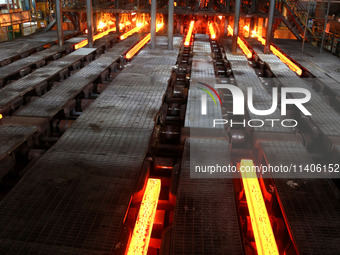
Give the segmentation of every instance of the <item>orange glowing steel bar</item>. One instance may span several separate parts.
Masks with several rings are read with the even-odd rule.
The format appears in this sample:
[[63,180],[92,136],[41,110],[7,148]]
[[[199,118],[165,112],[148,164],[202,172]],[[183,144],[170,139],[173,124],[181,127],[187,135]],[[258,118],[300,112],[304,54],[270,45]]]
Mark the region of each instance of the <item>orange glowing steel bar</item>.
[[86,39],[76,44],[75,45],[74,47],[76,50],[85,46],[88,44],[88,40]]
[[[248,48],[245,43],[244,43],[240,37],[237,38],[237,43],[241,49],[243,53],[247,56],[248,59],[252,58],[252,53]],[[229,25],[228,27],[228,31],[232,36],[233,34],[233,30]]]
[[145,191],[139,211],[136,222],[133,232],[132,237],[129,244],[127,255],[146,255],[147,253],[150,239],[154,220],[161,187],[161,180],[157,179],[148,179],[147,185]]
[[242,159],[241,164],[240,170],[246,198],[252,226],[254,234],[258,255],[279,255],[278,249],[273,232],[262,194],[261,190],[256,174],[253,169],[254,165],[252,160]]
[[213,24],[211,23],[209,23],[209,29],[211,37],[211,39],[216,39],[216,34],[214,30]]
[[[270,45],[270,49],[273,53],[275,55],[284,63],[293,71],[297,73],[300,77],[302,74],[302,69],[300,68],[293,62],[288,58],[285,55],[272,45]],[[266,41],[266,40],[259,35],[256,31],[252,31],[253,37],[254,35],[257,39],[257,40],[261,42],[261,44],[265,45]]]
[[[146,36],[140,41],[131,49],[130,49],[126,55],[127,60],[128,59],[131,59],[146,43],[150,40],[151,36],[150,32],[147,36]],[[164,25],[164,23],[161,23],[157,25],[156,32],[158,32]]]
[[[94,41],[107,35],[111,32],[114,31],[116,31],[116,28],[112,28],[110,29],[109,29],[105,31],[94,36],[93,39]],[[83,47],[87,45],[88,44],[88,40],[86,39],[74,45],[75,49],[78,49]]]
[[121,41],[122,40],[126,39],[126,38],[134,33],[138,32],[141,29],[146,25],[142,23],[140,23],[137,25],[138,26],[134,28],[120,36]]
[[195,21],[192,20],[190,23],[189,29],[186,37],[184,45],[187,46],[189,46],[193,30]]
[[300,77],[302,74],[302,69],[300,68],[277,49],[272,45],[271,44],[270,49],[273,53],[275,55],[293,71],[297,73]]
[[1,115],[0,113],[0,119],[4,118],[3,117],[2,113]]

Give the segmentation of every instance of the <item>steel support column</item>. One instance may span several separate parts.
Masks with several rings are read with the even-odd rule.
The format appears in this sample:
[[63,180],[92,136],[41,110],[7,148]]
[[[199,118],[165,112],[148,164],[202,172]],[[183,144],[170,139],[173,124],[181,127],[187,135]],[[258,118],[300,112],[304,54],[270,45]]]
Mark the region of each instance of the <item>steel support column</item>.
[[168,19],[168,48],[169,50],[173,50],[173,37],[174,19],[174,0],[169,0],[169,4]]
[[56,12],[57,30],[58,40],[58,44],[60,47],[64,45],[64,41],[62,25],[62,17],[61,6],[61,2],[60,0],[56,0]]
[[118,13],[115,14],[115,18],[116,32],[119,37],[120,31],[120,25],[119,27],[120,21],[120,14]]
[[151,0],[151,28],[150,26],[151,34],[151,49],[155,49],[156,47],[156,16],[157,0]]
[[228,30],[229,20],[229,16],[225,16],[224,19],[224,36],[227,36],[228,34]]
[[251,36],[251,32],[254,30],[255,26],[255,17],[251,17],[250,22],[250,26],[249,30],[250,28],[249,36]]
[[86,0],[86,6],[87,20],[88,38],[88,45],[90,48],[93,47],[93,37],[94,33],[93,26],[93,15],[92,0]]
[[324,43],[325,33],[327,27],[328,17],[330,5],[330,0],[328,0],[328,5],[325,19],[324,28],[322,37],[322,41],[320,47],[320,53],[322,53]]
[[232,45],[232,52],[236,53],[237,49],[237,39],[239,30],[239,26],[240,10],[241,0],[235,0],[235,7],[234,24],[233,32]]
[[273,35],[273,26],[274,18],[275,2],[277,1],[273,0],[270,0],[269,12],[268,17],[268,21],[266,35],[266,41],[264,51],[265,54],[269,54],[270,52],[270,46],[272,41]]
[[256,12],[256,0],[252,0],[251,5],[251,12],[254,13]]

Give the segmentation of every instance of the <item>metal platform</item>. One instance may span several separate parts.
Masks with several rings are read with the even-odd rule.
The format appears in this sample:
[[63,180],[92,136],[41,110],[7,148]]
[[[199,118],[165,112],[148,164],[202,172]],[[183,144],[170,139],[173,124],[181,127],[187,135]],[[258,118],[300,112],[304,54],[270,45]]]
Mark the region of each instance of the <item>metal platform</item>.
[[[216,164],[216,160],[212,161],[206,157],[196,156],[209,153],[224,153],[225,157],[219,159],[224,161],[224,165],[229,164],[229,159],[227,158],[229,145],[227,141],[210,139],[197,139],[187,138],[184,147],[184,153],[180,173],[176,204],[172,229],[172,236],[170,250],[170,254],[178,255],[181,254],[190,254],[194,255],[205,254],[244,254],[238,220],[233,183],[233,179],[193,179],[190,175],[190,168],[191,164],[202,165]],[[189,150],[196,149],[199,154],[194,154]]]
[[52,119],[58,112],[62,110],[67,103],[78,95],[86,86],[90,85],[106,70],[116,61],[117,61],[122,54],[138,41],[137,37],[134,36],[116,44],[113,48],[83,68],[54,88],[42,96],[36,99],[25,107],[15,113],[16,116],[37,117],[45,117]]
[[[297,179],[275,179],[276,173],[273,176],[279,203],[284,214],[286,222],[292,233],[293,238],[298,248],[301,255],[308,254],[316,254],[335,255],[340,253],[340,221],[339,217],[340,213],[340,208],[339,199],[332,189],[331,189],[326,180],[322,179],[301,178]],[[260,143],[266,155],[267,162],[272,165],[276,165],[284,162],[285,165],[290,164],[294,164],[299,165],[305,163],[312,163],[311,159],[303,153],[298,152],[300,146],[297,142],[295,145],[284,143]],[[292,147],[297,149],[291,150]]]
[[[184,127],[195,128],[213,128],[213,119],[221,119],[222,115],[221,106],[217,97],[214,102],[212,98],[205,92],[201,90],[202,88],[208,90],[215,97],[214,93],[199,82],[205,83],[215,88],[216,82],[213,64],[213,60],[211,56],[211,49],[208,35],[196,34],[194,44],[192,61],[190,85],[188,97],[185,121]],[[207,95],[207,114],[202,116],[201,109],[201,95]],[[221,124],[218,128],[224,128]]]
[[324,52],[320,54],[318,48],[307,43],[306,42],[305,47],[304,54],[301,50],[301,43],[294,40],[288,40],[278,39],[274,41],[278,47],[300,64],[316,77],[306,80],[313,85],[315,84],[324,86],[321,89],[328,95],[332,97],[336,97],[335,100],[339,101],[340,93],[340,62],[339,58],[328,53]]
[[87,38],[83,37],[76,37],[66,41],[65,40],[65,44],[62,48],[57,45],[52,46],[49,48],[44,50],[33,54],[25,58],[20,59],[0,68],[0,87],[4,85],[6,77],[7,78],[18,74],[18,76],[23,76],[23,71],[29,73],[31,69],[38,68],[45,65],[47,59],[55,58],[59,58],[63,52],[71,51],[73,45]]
[[[275,39],[274,42],[277,46],[298,62],[314,75],[319,78],[321,82],[324,82],[327,87],[329,82],[340,84],[340,61],[339,57],[337,57],[325,51],[320,54],[320,48],[312,45],[308,43],[305,43],[304,52],[301,52],[301,42],[294,40],[279,39]],[[326,78],[326,82],[322,80]]]
[[[57,31],[50,31],[46,32],[36,33],[31,35],[11,41],[4,42],[0,44],[0,66],[3,66],[9,64],[14,60],[26,57],[32,53],[42,50],[46,46],[54,44],[57,42]],[[64,31],[64,38],[66,39],[72,37],[78,33],[75,31]]]
[[[119,238],[123,223],[149,143],[149,138],[153,129],[153,118],[162,103],[162,96],[167,86],[167,80],[162,73],[154,72],[150,74],[139,73],[133,61],[109,84],[108,87],[96,100],[75,122],[64,134],[61,138],[28,172],[0,204],[0,254],[20,254],[24,253],[43,254],[112,254],[121,244]],[[168,61],[164,56],[165,48],[160,46],[152,52],[156,56],[155,65],[152,57],[138,65],[158,66],[160,59]],[[171,65],[167,65],[168,71],[167,78],[171,73],[171,66],[175,64],[178,48],[175,43],[175,50],[166,52],[174,61]],[[130,69],[136,70],[131,74]],[[141,52],[150,50],[146,48]],[[135,61],[141,57],[137,56]]]
[[0,160],[1,160],[6,156],[11,153],[16,149],[22,144],[28,140],[29,140],[32,135],[37,131],[37,127],[12,126],[0,126],[0,132],[1,136],[0,145]]
[[[256,74],[253,68],[250,67],[247,58],[241,53],[232,54],[229,50],[230,49],[231,41],[230,39],[226,39],[224,42],[227,60],[229,61],[232,68],[236,84],[243,92],[246,96],[248,87],[253,87],[253,103],[255,108],[261,110],[271,109],[272,101],[271,95],[269,95],[258,76]],[[290,128],[286,128],[279,125],[273,127],[269,126],[270,125],[259,128],[256,127],[252,129],[257,132],[282,133],[291,133],[294,131]],[[264,121],[267,119],[277,119],[281,120],[283,119],[279,111],[277,109],[273,114],[266,116],[261,116],[249,113],[251,119],[260,119]]]
[[81,48],[62,58],[53,62],[50,64],[39,69],[19,80],[11,83],[7,85],[7,86],[0,90],[0,113],[3,113],[13,108],[12,104],[23,99],[22,97],[27,93],[33,90],[37,91],[38,95],[43,88],[40,87],[47,87],[47,80],[57,75],[66,69],[68,75],[68,68],[74,64],[78,62],[94,52],[97,48]]
[[[325,99],[305,82],[304,79],[300,78],[291,70],[278,58],[272,54],[268,54],[258,53],[258,56],[266,63],[267,63],[273,72],[278,78],[276,79],[285,87],[299,87],[307,89],[311,92],[311,98],[309,102],[304,105],[312,115],[308,116],[312,121],[315,125],[318,130],[325,136],[325,150],[330,150],[332,146],[331,136],[340,137],[340,129],[338,128],[340,125],[340,116],[329,104],[325,103]],[[299,95],[295,94],[292,94],[292,97],[299,98]]]

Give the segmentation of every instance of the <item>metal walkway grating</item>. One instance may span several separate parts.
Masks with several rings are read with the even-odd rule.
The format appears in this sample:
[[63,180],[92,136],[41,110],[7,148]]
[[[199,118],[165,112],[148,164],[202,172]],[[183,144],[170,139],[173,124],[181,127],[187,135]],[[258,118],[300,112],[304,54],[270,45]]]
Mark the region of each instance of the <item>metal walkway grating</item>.
[[7,155],[12,152],[19,146],[22,144],[31,136],[37,131],[37,127],[11,126],[0,126],[1,141],[0,142],[0,160],[4,158]]
[[224,151],[226,153],[224,158],[225,164],[228,164],[228,142],[221,140],[187,138],[185,143],[184,152],[180,173],[172,234],[170,253],[175,255],[184,254],[190,254],[194,255],[205,254],[243,254],[243,249],[238,222],[234,193],[233,180],[224,178],[220,179],[194,179],[190,177],[190,164],[210,164],[209,159],[205,158],[192,158],[190,150],[193,148],[203,153],[207,152],[211,153]]
[[53,118],[68,102],[79,94],[85,87],[93,82],[113,63],[133,44],[139,40],[134,36],[118,43],[115,46],[103,55],[96,59],[64,81],[56,88],[54,88],[39,98],[38,98],[22,109],[15,114],[17,116],[29,116]]
[[27,93],[35,89],[35,90],[40,91],[40,86],[43,86],[47,84],[47,80],[52,77],[58,75],[62,71],[68,68],[78,61],[93,53],[97,49],[93,48],[81,48],[62,58],[53,62],[50,64],[39,69],[19,80],[11,83],[7,85],[7,86],[0,90],[0,111],[9,107],[11,103],[21,98]]
[[[117,246],[124,245],[118,242],[124,218],[130,202],[149,143],[149,138],[153,129],[153,118],[162,103],[162,96],[166,89],[167,80],[162,78],[163,74],[156,72],[151,75],[146,75],[142,73],[130,73],[128,69],[138,70],[133,61],[110,84],[107,88],[64,134],[61,138],[26,174],[19,183],[0,204],[0,254],[112,254]],[[168,78],[171,73],[171,67],[175,63],[179,48],[175,48],[170,57],[174,59],[172,65],[168,65]],[[131,110],[139,110],[135,114],[141,121],[137,121],[129,115]],[[153,54],[159,53],[158,58],[164,58],[162,51],[165,47],[161,46]],[[153,58],[143,64],[153,65]],[[130,106],[124,113],[122,106]]]
[[43,65],[45,63],[46,59],[49,59],[67,50],[72,48],[73,45],[85,39],[84,37],[76,37],[71,40],[69,40],[65,41],[65,45],[62,47],[57,46],[59,45],[55,45],[45,50],[38,52],[27,57],[16,61],[2,67],[0,67],[0,85],[4,79],[10,76],[18,73],[23,69],[27,68],[28,67],[36,67],[39,62],[43,61]]
[[[207,115],[201,115],[201,95],[203,94],[208,95],[203,91],[200,88],[208,89],[198,82],[202,82],[214,87],[216,83],[215,75],[214,71],[213,60],[211,56],[211,49],[208,35],[196,34],[194,43],[193,52],[191,73],[190,86],[189,90],[188,97],[185,121],[185,127],[194,128],[213,128],[213,119],[222,119],[222,114],[221,107],[219,103],[217,98],[215,99],[219,104],[215,105],[211,97],[207,95]],[[218,128],[224,128],[221,124]]]
[[[286,217],[294,239],[301,255],[310,254],[316,254],[335,255],[340,253],[340,218],[339,220],[340,210],[339,200],[324,179],[313,179],[309,178],[289,179],[275,178],[276,174],[273,174],[276,191],[278,195],[279,202]],[[304,148],[298,143],[293,146],[291,142],[269,143],[263,143],[262,141],[261,146],[265,153],[267,161],[270,165],[290,164],[294,164],[298,165],[306,163],[314,163],[303,151]]]
[[[235,80],[238,87],[242,90],[244,94],[247,94],[247,88],[252,86],[253,90],[253,103],[255,108],[265,110],[270,108],[272,104],[272,99],[264,87],[259,78],[252,67],[250,67],[247,58],[243,55],[230,53],[229,48],[230,48],[231,40],[227,38],[224,42],[225,46],[227,60],[229,61],[232,68]],[[284,133],[291,133],[294,131],[290,128],[285,128],[280,125],[277,125],[273,127],[264,125],[266,126],[259,128],[256,127],[252,129],[257,132],[266,132],[273,133],[277,132]],[[277,109],[273,114],[265,116],[260,116],[249,112],[250,118],[253,119],[262,119],[265,123],[265,119],[277,119],[282,120],[283,118]]]
[[[28,53],[44,46],[48,44],[54,43],[58,41],[57,35],[57,31],[47,31],[49,32],[37,33],[33,34],[23,38],[19,38],[13,41],[9,41],[1,43],[0,48],[0,67],[2,62],[7,64],[10,63],[12,59],[20,56],[20,55]],[[76,31],[64,31],[64,37],[71,37],[76,34]]]
[[[292,71],[278,58],[272,54],[268,54],[258,53],[259,57],[265,62],[269,65],[274,74],[278,77],[277,79],[283,86],[288,87],[299,87],[307,89],[311,92],[311,97],[310,101],[304,104],[306,108],[313,114],[309,117],[315,124],[318,129],[326,136],[340,136],[340,131],[338,127],[340,126],[340,120],[339,115],[331,106],[326,103],[324,98],[323,98],[302,79],[300,78]],[[293,98],[299,98],[299,95],[293,94]]]

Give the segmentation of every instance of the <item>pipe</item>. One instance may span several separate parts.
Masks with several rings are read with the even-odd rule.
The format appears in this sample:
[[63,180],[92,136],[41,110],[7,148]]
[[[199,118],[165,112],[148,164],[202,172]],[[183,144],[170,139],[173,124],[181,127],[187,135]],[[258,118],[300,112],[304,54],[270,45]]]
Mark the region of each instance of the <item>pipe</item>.
[[156,14],[157,0],[151,0],[151,28],[150,26],[151,34],[151,49],[155,49],[156,47]]
[[266,35],[266,41],[264,49],[264,53],[267,54],[271,53],[270,52],[270,46],[272,42],[273,34],[273,25],[274,19],[275,3],[276,1],[274,0],[270,0],[269,12],[268,17],[268,21]]
[[61,6],[61,2],[60,0],[56,0],[56,12],[57,30],[58,40],[58,44],[61,48],[64,44],[64,40],[62,26],[62,19]]
[[169,0],[169,4],[168,19],[168,48],[169,50],[173,50],[173,36],[174,18],[174,0]]
[[86,0],[86,10],[87,18],[88,36],[88,44],[91,49],[93,46],[93,37],[94,33],[93,26],[93,13],[92,4],[92,0]]
[[240,11],[241,0],[235,0],[235,8],[234,25],[233,33],[232,44],[232,49],[231,49],[233,53],[236,53],[237,51],[237,42],[239,29],[239,25]]

